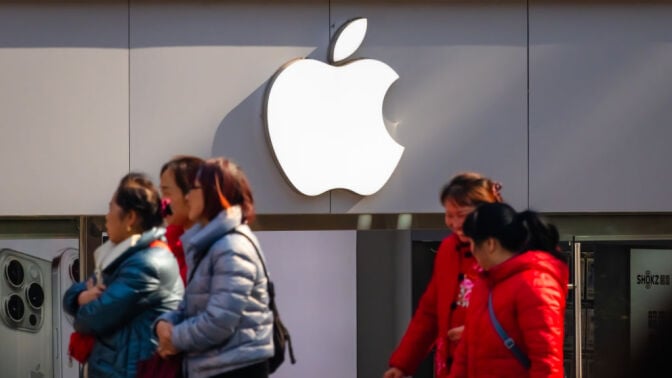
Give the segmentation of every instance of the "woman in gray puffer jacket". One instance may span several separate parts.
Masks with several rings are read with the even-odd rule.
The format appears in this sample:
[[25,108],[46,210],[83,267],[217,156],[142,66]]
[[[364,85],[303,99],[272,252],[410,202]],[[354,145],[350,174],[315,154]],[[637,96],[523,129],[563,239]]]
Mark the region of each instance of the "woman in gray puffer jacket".
[[187,286],[184,299],[177,310],[163,315],[157,323],[155,329],[159,339],[159,354],[164,357],[179,353],[185,353],[184,367],[190,378],[208,377],[229,378],[241,377],[250,378],[268,378],[268,360],[273,354],[272,328],[273,316],[270,309],[266,278],[260,259],[264,256],[257,253],[258,243],[247,224],[254,214],[252,193],[244,173],[231,161],[220,158],[208,160],[200,169],[194,184],[188,194],[189,217],[195,221],[195,225],[182,236],[189,271]]

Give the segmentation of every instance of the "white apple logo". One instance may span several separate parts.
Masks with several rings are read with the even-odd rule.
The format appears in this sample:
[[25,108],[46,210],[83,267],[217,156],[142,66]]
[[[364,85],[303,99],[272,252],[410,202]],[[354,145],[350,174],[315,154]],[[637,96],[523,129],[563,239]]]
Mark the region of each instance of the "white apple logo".
[[331,65],[313,59],[298,59],[285,64],[275,75],[268,88],[266,95],[266,117],[267,135],[276,159],[286,177],[297,190],[306,195],[315,196],[332,189],[343,188],[362,195],[370,195],[378,191],[387,181],[396,167],[404,150],[389,134],[385,126],[382,112],[384,98],[389,88],[398,78],[397,73],[387,65],[379,61],[370,59],[356,59],[348,63],[342,62],[358,49],[366,34],[367,22],[366,18],[358,18],[345,23],[333,37],[330,52]]

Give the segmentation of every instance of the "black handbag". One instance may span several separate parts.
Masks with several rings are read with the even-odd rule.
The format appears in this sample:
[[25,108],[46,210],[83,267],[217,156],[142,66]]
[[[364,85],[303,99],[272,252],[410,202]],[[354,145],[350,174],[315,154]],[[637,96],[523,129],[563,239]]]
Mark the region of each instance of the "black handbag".
[[275,291],[273,282],[269,278],[265,263],[257,246],[249,236],[235,229],[234,228],[233,233],[240,234],[250,241],[254,248],[262,264],[267,281],[267,286],[270,299],[269,306],[273,314],[273,332],[274,354],[269,360],[269,369],[270,373],[274,373],[285,360],[286,350],[289,349],[290,362],[295,365],[296,361],[294,354],[290,335],[288,330],[281,320],[275,301]]

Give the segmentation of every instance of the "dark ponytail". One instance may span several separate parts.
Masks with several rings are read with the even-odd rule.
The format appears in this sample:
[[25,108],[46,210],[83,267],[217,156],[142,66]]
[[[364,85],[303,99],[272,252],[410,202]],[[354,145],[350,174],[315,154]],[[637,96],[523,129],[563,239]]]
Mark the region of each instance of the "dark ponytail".
[[566,261],[559,249],[559,234],[556,227],[543,221],[536,212],[528,210],[518,213],[508,204],[500,203],[482,204],[466,218],[463,227],[464,234],[475,242],[479,243],[489,238],[496,238],[505,249],[517,253],[521,253],[531,250],[539,250],[547,252],[559,259]]
[[545,223],[534,211],[527,210],[517,215],[519,223],[525,228],[527,235],[525,243],[522,247],[522,250],[543,250],[555,255],[561,259],[562,256],[558,249],[559,241],[559,234],[556,227],[552,224]]

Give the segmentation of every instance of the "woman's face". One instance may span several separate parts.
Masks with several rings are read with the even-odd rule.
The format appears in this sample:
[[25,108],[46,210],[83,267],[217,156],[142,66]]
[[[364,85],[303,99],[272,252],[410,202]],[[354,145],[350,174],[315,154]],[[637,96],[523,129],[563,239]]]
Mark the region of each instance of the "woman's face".
[[187,205],[188,209],[188,216],[189,220],[196,223],[197,222],[201,223],[203,221],[204,203],[203,191],[201,186],[200,181],[197,180],[186,196]]
[[189,216],[189,209],[186,198],[182,191],[176,183],[174,171],[169,168],[161,174],[160,181],[160,188],[162,197],[170,200],[170,206],[173,214],[168,216],[166,218],[167,223],[184,227],[190,223]]
[[467,240],[462,230],[462,226],[466,217],[476,208],[473,206],[462,206],[449,199],[444,202],[445,214],[445,222],[447,227],[457,234],[461,242],[466,242]]
[[474,242],[473,239],[468,238],[471,250],[474,257],[478,264],[482,269],[487,270],[492,266],[491,255],[492,257],[493,239],[491,238],[483,241],[479,243]]
[[122,208],[116,203],[116,193],[115,193],[109,203],[108,208],[108,212],[105,217],[105,225],[108,235],[110,241],[116,244],[121,242],[129,237],[132,233],[132,215],[124,212]]

